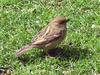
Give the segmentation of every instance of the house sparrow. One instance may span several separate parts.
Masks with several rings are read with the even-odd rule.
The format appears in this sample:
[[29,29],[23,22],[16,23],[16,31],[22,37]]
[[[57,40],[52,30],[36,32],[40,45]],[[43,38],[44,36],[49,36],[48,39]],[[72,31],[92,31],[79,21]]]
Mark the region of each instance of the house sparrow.
[[59,16],[57,17],[56,17],[48,23],[48,25],[44,28],[35,36],[33,38],[31,43],[21,48],[16,52],[16,56],[19,57],[20,56],[29,50],[29,49],[34,48],[38,48],[43,49],[46,54],[48,54],[48,50],[53,49],[57,46],[56,45],[60,44],[64,38],[65,37],[66,29],[66,22],[69,20],[64,17],[60,16]]

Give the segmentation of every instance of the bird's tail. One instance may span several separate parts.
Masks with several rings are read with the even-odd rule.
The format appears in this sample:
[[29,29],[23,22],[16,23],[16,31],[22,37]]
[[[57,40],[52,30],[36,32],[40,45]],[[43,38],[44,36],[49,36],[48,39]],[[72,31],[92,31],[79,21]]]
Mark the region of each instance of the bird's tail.
[[29,44],[19,49],[16,53],[16,57],[18,57],[25,53],[26,52],[30,49],[34,47],[36,47],[36,46],[32,44]]

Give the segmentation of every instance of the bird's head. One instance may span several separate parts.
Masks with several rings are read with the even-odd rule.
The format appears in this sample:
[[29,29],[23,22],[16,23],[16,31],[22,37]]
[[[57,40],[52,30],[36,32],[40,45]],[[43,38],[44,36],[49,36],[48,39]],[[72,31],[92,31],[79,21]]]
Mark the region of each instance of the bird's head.
[[56,17],[52,20],[50,21],[49,25],[53,26],[64,27],[66,26],[66,23],[70,20],[62,16],[57,16],[59,17]]

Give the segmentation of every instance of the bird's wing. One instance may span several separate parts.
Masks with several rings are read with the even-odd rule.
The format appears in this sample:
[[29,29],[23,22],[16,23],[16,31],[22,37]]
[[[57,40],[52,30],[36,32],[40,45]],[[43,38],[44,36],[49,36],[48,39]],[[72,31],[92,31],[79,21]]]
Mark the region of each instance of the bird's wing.
[[61,36],[61,34],[57,33],[55,33],[51,35],[47,35],[49,36],[44,38],[47,40],[47,43],[58,40]]
[[51,26],[48,26],[46,27],[39,32],[35,37],[33,37],[32,43],[36,45],[41,45],[46,44],[53,41],[58,40],[62,35],[62,30],[58,30],[58,29],[51,28]]
[[48,27],[43,28],[40,32],[39,32],[32,38],[32,42],[34,42],[41,37],[43,36],[41,35],[44,35],[47,30]]
[[37,39],[34,43],[36,45],[41,45],[46,44],[53,41],[57,40],[62,36],[58,33],[52,33],[54,34],[49,34],[43,37]]

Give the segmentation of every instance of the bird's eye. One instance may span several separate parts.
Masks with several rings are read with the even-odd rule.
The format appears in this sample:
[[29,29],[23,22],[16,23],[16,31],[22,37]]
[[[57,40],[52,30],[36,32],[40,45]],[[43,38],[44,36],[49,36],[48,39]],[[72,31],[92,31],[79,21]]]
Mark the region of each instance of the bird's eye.
[[61,24],[66,23],[66,21],[64,20],[59,22]]

